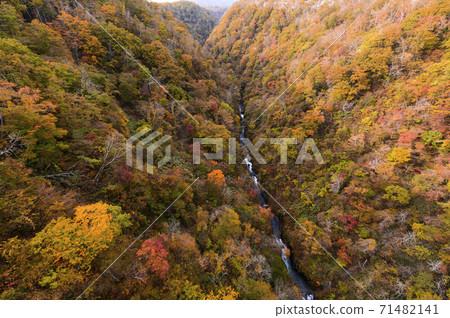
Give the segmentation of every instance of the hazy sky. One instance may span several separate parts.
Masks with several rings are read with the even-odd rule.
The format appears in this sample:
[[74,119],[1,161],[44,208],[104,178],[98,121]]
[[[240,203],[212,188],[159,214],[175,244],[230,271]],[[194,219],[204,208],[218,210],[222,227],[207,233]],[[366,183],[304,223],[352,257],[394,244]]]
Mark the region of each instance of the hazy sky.
[[[187,0],[193,2],[194,2],[200,5],[204,5],[221,6],[231,6],[232,3],[239,1],[237,0]],[[176,0],[149,0],[147,1],[154,2],[176,2]]]

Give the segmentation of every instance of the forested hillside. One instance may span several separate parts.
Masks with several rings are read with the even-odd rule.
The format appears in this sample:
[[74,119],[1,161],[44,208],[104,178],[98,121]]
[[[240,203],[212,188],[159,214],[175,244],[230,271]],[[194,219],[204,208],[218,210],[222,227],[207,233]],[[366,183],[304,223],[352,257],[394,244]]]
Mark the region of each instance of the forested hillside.
[[166,3],[160,4],[163,8],[173,13],[176,18],[184,23],[186,27],[196,40],[200,42],[202,46],[208,38],[216,24],[217,19],[208,9],[201,7],[193,2],[185,1],[176,1],[178,2]]
[[[158,5],[140,0],[82,1],[39,1],[0,1],[0,293],[2,299],[73,299],[78,297],[92,299],[264,299],[280,297],[300,298],[300,291],[290,283],[270,233],[270,212],[260,209],[256,199],[246,194],[251,187],[251,179],[238,172],[244,169],[204,159],[200,165],[192,165],[192,137],[230,137],[238,127],[238,117],[230,106],[233,97],[230,88],[232,79],[225,76],[216,63],[202,54],[201,49],[182,23]],[[124,151],[125,139],[146,128],[171,136],[172,160],[151,175],[126,166]],[[161,158],[164,152],[157,150],[157,158]]]
[[[0,0],[0,299],[302,299],[302,289],[292,281],[282,260],[280,246],[272,233],[273,215],[280,217],[281,232],[296,271],[303,274],[318,299],[449,299],[450,190],[449,143],[450,63],[449,2],[445,0],[352,0],[241,0],[232,6],[202,45],[215,22],[201,10],[185,2],[170,7],[141,0]],[[268,165],[253,164],[270,208],[261,207],[253,179],[242,162],[244,155],[240,143],[236,144],[237,164],[230,164],[228,139],[241,135],[239,104],[244,103],[246,132],[255,143],[258,138],[297,138],[300,144],[289,147],[287,164],[280,164],[278,146],[264,143],[260,150]],[[131,167],[126,161],[125,141],[145,129],[170,136],[171,160],[151,174]],[[202,155],[200,164],[193,164],[194,138],[224,138],[224,160],[208,160]],[[313,137],[326,163],[307,160],[301,165],[293,164],[303,141]],[[164,157],[164,147],[155,151],[156,161]],[[213,152],[218,148],[203,146],[204,151]]]
[[[250,130],[254,138],[296,138],[301,142],[310,136],[314,139],[325,160],[324,166],[311,161],[300,166],[294,164],[297,152],[291,149],[287,166],[278,164],[276,145],[265,144],[261,151],[268,160],[268,165],[256,167],[262,184],[337,261],[333,260],[306,232],[287,215],[283,219],[285,238],[291,247],[296,268],[305,275],[320,298],[350,299],[369,298],[368,292],[376,299],[436,299],[449,297],[448,285],[450,208],[449,204],[450,178],[448,129],[449,125],[450,47],[449,32],[450,3],[444,0],[414,1],[407,0],[377,1],[369,8],[371,1],[269,1],[242,0],[235,4],[226,14],[207,42],[208,47],[223,67],[235,70],[231,77],[240,78],[244,89],[243,97]],[[282,215],[283,211],[273,200],[269,200],[273,213]],[[357,284],[340,266],[344,267],[361,285]]]

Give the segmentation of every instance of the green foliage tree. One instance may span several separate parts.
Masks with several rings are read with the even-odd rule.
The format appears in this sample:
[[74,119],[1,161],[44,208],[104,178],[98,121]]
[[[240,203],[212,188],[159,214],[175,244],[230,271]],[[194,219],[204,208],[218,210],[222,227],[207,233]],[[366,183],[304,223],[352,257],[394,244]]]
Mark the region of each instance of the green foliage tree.
[[410,196],[407,190],[399,186],[390,186],[386,187],[386,194],[382,196],[384,199],[391,200],[400,204],[400,205],[404,205],[408,204],[410,200]]
[[21,26],[21,17],[13,6],[9,4],[5,1],[0,1],[0,36],[15,36],[19,30]]

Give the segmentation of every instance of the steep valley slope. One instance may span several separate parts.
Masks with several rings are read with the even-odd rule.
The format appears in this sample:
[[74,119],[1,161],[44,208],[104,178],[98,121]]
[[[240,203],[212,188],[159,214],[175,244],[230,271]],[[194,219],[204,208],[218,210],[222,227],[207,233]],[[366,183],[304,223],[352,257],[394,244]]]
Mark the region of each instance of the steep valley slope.
[[[260,151],[269,164],[256,167],[261,183],[274,200],[269,200],[273,213],[283,215],[285,239],[291,248],[296,268],[305,275],[322,298],[394,298],[422,299],[447,297],[449,224],[449,92],[449,1],[261,1],[243,0],[235,4],[226,14],[207,41],[207,47],[224,68],[231,69],[244,88],[243,96],[250,133],[255,143],[258,138],[296,138],[299,144],[288,151],[288,164],[279,164],[278,145],[263,144]],[[314,158],[299,165],[293,164],[303,142],[312,137],[326,162],[320,165]]]
[[[281,219],[282,239],[288,245],[295,270],[303,274],[318,299],[447,299],[450,226],[449,183],[449,27],[450,6],[447,1],[368,0],[350,1],[296,0],[282,1],[240,0],[226,12],[203,46],[187,27],[162,5],[141,0],[9,0],[0,2],[0,299],[302,299],[302,290],[291,280],[281,257],[281,249],[272,233],[272,216]],[[298,145],[289,147],[287,164],[280,164],[277,145],[264,143],[260,150],[268,164],[253,163],[270,208],[261,208],[254,182],[245,165],[229,164],[230,138],[238,138],[241,130],[239,103],[243,100],[247,136],[254,142],[259,138],[297,138]],[[126,139],[147,130],[170,136],[171,160],[150,174],[130,166],[124,150]],[[202,155],[200,164],[193,164],[194,138],[224,138],[224,160],[208,160]],[[294,163],[304,141],[312,137],[326,163],[306,159],[300,166]],[[243,147],[237,142],[237,164],[244,160]],[[157,162],[164,157],[164,147],[154,151]],[[204,144],[203,152],[218,150]]]

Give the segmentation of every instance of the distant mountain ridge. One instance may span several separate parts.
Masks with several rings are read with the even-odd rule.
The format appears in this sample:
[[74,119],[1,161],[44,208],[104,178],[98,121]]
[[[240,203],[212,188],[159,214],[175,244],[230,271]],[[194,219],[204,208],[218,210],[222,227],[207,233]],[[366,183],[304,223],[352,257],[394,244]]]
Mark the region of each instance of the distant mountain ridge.
[[188,30],[191,34],[199,43],[203,45],[211,33],[215,26],[217,21],[216,17],[207,9],[202,7],[198,5],[193,2],[187,1],[179,1],[171,3],[162,3],[161,6],[165,9],[169,11],[179,20],[183,22]]
[[[239,2],[236,0],[194,0],[191,2],[193,2],[201,6],[217,6],[228,7],[232,6],[235,2]],[[168,3],[173,3],[178,2],[180,1],[164,0],[158,0],[153,2]]]

